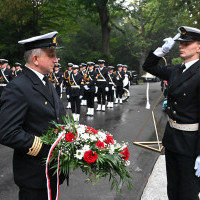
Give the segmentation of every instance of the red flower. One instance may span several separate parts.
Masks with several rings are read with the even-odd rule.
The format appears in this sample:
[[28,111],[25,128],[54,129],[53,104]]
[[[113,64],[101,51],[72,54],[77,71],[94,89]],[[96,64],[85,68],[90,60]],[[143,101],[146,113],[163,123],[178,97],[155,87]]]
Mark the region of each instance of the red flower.
[[68,142],[73,142],[75,138],[75,135],[72,133],[70,132],[65,135],[65,140]]
[[66,128],[64,126],[60,126],[62,127],[60,128],[64,130]]
[[93,150],[89,150],[85,152],[84,156],[84,160],[89,164],[96,162],[96,161],[98,157],[97,153],[92,151]]
[[99,140],[95,145],[100,149],[104,149],[105,147],[104,142],[102,142]]
[[96,134],[99,132],[93,128],[88,126],[86,129],[86,132],[90,133],[95,135]]
[[114,140],[113,137],[108,134],[107,134],[106,138],[105,143],[109,144],[111,144],[109,143],[114,144]]
[[122,152],[119,152],[123,155],[125,156],[121,157],[125,160],[128,160],[129,159],[129,155],[130,155],[129,151],[127,147],[125,147]]

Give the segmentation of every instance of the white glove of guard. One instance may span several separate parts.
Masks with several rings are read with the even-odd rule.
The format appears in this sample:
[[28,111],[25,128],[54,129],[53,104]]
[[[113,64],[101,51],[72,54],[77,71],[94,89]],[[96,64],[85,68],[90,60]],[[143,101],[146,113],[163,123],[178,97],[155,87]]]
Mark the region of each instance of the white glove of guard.
[[95,93],[99,92],[98,91],[98,87],[96,85],[95,87]]
[[69,97],[71,96],[67,95],[67,99],[71,98]]
[[109,90],[109,88],[107,87],[105,87],[105,91],[108,92]]
[[112,90],[116,90],[114,86],[112,86]]
[[84,97],[81,95],[80,94],[79,99],[82,99]]
[[86,84],[84,87],[85,90],[89,90],[89,88]]
[[175,38],[176,36],[174,38],[165,38],[163,41],[165,42],[162,47],[159,47],[153,52],[156,56],[161,57],[162,57],[171,50],[175,43],[174,39],[177,39],[178,38]]
[[199,155],[196,159],[194,168],[196,171],[195,175],[198,177],[200,177],[200,157]]
[[171,37],[169,38],[165,38],[163,41],[165,42],[163,46],[162,47],[162,51],[166,54],[167,53],[171,50],[175,43],[175,42]]

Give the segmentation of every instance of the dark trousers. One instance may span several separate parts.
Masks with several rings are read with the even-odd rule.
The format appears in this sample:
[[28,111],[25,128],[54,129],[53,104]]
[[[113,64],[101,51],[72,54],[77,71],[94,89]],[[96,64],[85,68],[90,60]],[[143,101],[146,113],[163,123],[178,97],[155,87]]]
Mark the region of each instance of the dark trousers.
[[189,157],[177,154],[174,153],[166,149],[165,152],[166,160],[167,180],[168,184],[167,187],[167,191],[169,200],[199,200],[198,195],[200,191],[200,178],[198,178],[195,174],[194,166],[196,157]]
[[109,91],[107,93],[107,101],[110,102],[114,102],[114,90],[112,90],[112,86],[109,86]]
[[98,97],[98,104],[102,104],[105,105],[105,98],[106,92],[105,91],[105,87],[101,88],[98,88],[97,99]]
[[[19,195],[19,200],[48,200],[48,196],[47,191],[46,189],[35,189],[21,188],[20,186]],[[55,190],[51,188],[51,190],[52,200],[55,200],[56,198],[56,190]]]
[[123,86],[117,86],[116,91],[116,98],[122,98],[123,92]]
[[73,96],[75,97],[70,97],[71,103],[71,107],[72,113],[80,114],[80,105],[81,99],[80,101],[79,96]]
[[87,107],[90,108],[94,108],[94,101],[95,93],[93,92],[89,92],[85,91],[85,95],[87,102]]

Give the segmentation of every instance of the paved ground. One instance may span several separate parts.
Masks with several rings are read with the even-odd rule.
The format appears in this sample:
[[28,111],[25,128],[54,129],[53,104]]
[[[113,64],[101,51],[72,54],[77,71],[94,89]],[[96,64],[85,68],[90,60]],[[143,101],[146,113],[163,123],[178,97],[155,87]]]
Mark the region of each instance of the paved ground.
[[[122,141],[129,142],[130,160],[131,163],[128,169],[132,176],[133,190],[129,191],[124,185],[122,188],[122,192],[119,196],[114,191],[110,191],[110,187],[111,185],[107,179],[103,179],[101,182],[94,186],[84,183],[86,176],[79,170],[70,173],[70,184],[68,188],[65,182],[60,188],[60,196],[59,200],[136,200],[140,200],[155,163],[158,158],[160,153],[144,148],[131,144],[137,137],[137,141],[155,141],[155,131],[150,110],[145,109],[146,103],[146,83],[138,85],[134,85],[130,87],[131,95],[130,100],[122,105],[115,105],[113,109],[110,109],[105,112],[95,112],[95,117],[87,117],[84,115],[86,111],[85,107],[81,107],[81,114],[80,123],[89,125],[97,129],[101,128],[112,133],[115,139],[120,142]],[[0,145],[0,156],[1,160],[0,165],[0,200],[13,200],[17,199],[18,188],[14,185],[12,170],[12,156],[13,150],[7,147]],[[160,88],[160,83],[150,83],[150,100],[151,108],[156,102],[161,93]],[[156,119],[163,130],[166,122],[166,114],[162,112],[162,103],[160,103],[155,112]],[[155,198],[153,193],[151,199]],[[148,116],[150,116],[148,122],[147,120]],[[139,131],[142,133],[138,136]],[[65,98],[64,100],[65,106],[66,104]],[[66,110],[69,114],[70,110]],[[147,121],[145,125],[144,127],[145,121]]]

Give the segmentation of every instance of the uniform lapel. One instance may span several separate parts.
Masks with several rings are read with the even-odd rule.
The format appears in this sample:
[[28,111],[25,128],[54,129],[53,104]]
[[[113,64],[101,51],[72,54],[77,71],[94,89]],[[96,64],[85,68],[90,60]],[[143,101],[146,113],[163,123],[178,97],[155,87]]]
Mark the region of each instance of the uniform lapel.
[[[177,74],[175,74],[177,77],[172,84],[170,88],[170,91],[172,91],[182,84],[187,80],[191,78],[195,73],[196,75],[197,70],[198,70],[200,65],[200,61],[197,61],[196,63],[191,66],[190,67],[190,68],[186,70],[186,71],[179,75]],[[176,73],[180,73],[178,71],[178,69]]]
[[25,75],[29,77],[29,79],[31,79],[33,83],[33,88],[36,90],[50,102],[53,107],[54,107],[54,104],[53,99],[50,95],[47,89],[37,75],[32,71],[26,67],[25,67],[23,71]]

